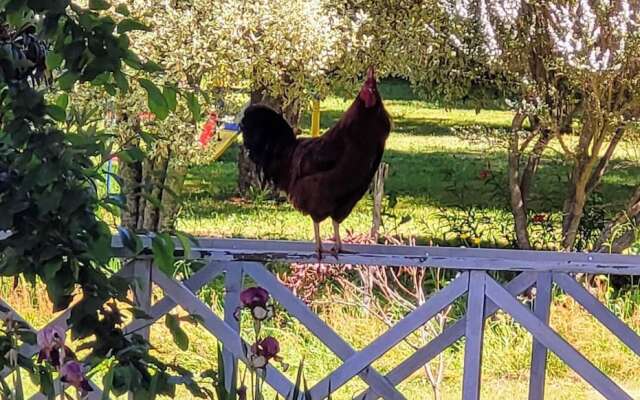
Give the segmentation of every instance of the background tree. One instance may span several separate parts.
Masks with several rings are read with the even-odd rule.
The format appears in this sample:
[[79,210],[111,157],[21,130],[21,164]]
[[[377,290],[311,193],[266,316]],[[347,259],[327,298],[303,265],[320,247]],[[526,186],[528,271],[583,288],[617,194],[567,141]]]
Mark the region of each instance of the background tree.
[[[298,127],[302,110],[315,98],[322,98],[331,90],[349,83],[358,75],[353,75],[345,62],[349,53],[361,43],[355,35],[362,21],[347,18],[337,13],[335,9],[328,8],[325,1],[299,0],[284,2],[276,2],[265,0],[246,2],[224,0],[217,3],[207,11],[218,15],[215,44],[210,49],[211,56],[226,64],[223,68],[235,70],[236,76],[228,80],[247,88],[250,93],[250,102],[267,104],[283,113],[292,126]],[[239,188],[244,191],[252,186],[264,187],[254,167],[248,159],[245,152],[241,150],[239,160]],[[361,63],[358,73],[362,75],[366,69],[366,65]]]
[[[481,0],[476,2],[460,1],[433,2],[426,5],[428,12],[408,14],[414,19],[419,16],[404,46],[414,49],[404,72],[425,95],[450,104],[461,101],[474,103],[478,109],[505,99],[515,112],[511,130],[504,137],[508,152],[508,179],[510,203],[514,218],[518,247],[526,249],[531,247],[528,231],[530,215],[530,200],[536,173],[542,157],[552,141],[557,141],[571,170],[567,183],[568,189],[563,206],[562,249],[572,249],[576,246],[580,225],[588,198],[598,186],[618,145],[632,127],[632,122],[638,111],[638,73],[639,19],[637,2],[624,0],[611,2],[591,1],[574,2],[504,1]],[[622,246],[614,244],[610,249],[622,250]],[[634,235],[630,230],[622,236]],[[631,205],[626,213],[634,211]]]

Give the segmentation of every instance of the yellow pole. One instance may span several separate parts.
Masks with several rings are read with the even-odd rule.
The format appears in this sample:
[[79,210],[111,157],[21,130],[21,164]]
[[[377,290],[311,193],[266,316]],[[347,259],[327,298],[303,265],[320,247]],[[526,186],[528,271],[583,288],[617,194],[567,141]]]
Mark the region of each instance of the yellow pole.
[[313,100],[312,109],[312,110],[311,133],[312,137],[318,137],[320,134],[320,101],[316,99],[317,100]]

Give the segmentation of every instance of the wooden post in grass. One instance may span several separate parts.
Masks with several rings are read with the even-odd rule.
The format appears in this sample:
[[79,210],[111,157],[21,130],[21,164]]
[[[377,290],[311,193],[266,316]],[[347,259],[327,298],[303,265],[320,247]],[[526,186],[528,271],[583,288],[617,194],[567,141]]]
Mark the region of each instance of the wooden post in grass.
[[[133,299],[137,308],[149,315],[152,305],[152,261],[147,259],[133,261]],[[148,341],[150,340],[150,325],[139,330],[138,332],[142,337]],[[135,399],[133,393],[129,393],[128,398],[131,400]]]
[[385,180],[388,175],[389,165],[383,162],[374,176],[373,183],[373,214],[371,234],[372,238],[377,241],[379,237],[379,231],[382,224],[382,206],[384,195],[384,184]]
[[318,99],[314,99],[312,103],[312,110],[311,133],[311,137],[320,137],[320,102]]
[[[384,162],[379,165],[378,170],[374,176],[372,184],[373,188],[373,213],[372,220],[371,237],[377,242],[379,238],[379,231],[382,224],[382,210],[384,195],[384,183],[388,174],[389,166]],[[371,304],[372,280],[371,271],[367,269],[361,272],[363,283],[364,294],[363,303],[365,310],[368,310]]]

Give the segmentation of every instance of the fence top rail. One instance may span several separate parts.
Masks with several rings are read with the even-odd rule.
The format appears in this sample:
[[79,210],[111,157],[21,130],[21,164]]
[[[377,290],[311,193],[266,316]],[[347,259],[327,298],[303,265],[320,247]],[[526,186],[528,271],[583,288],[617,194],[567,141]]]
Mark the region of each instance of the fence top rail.
[[[345,245],[346,253],[335,257],[329,254],[325,254],[322,262],[328,264],[355,264],[369,266],[401,266],[425,268],[433,267],[464,270],[487,270],[588,273],[600,274],[640,275],[640,256],[633,256],[597,253],[568,253],[537,251],[416,246],[362,245]],[[261,262],[278,261],[286,263],[318,263],[314,243],[291,241],[232,239],[198,238],[198,244],[193,246],[190,254],[185,255],[180,244],[176,243],[176,256],[194,259],[205,259],[213,261],[250,261]],[[115,235],[112,244],[119,257],[126,258],[131,255],[124,246],[120,237]],[[148,255],[151,248],[151,237],[145,235],[142,239]]]

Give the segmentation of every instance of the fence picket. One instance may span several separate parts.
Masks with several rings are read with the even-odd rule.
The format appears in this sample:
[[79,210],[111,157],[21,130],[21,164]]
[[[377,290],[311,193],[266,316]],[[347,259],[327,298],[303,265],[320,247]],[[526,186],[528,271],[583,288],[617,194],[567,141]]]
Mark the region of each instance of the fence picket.
[[[226,268],[225,281],[224,312],[224,322],[240,336],[239,330],[240,330],[239,321],[236,319],[235,312],[240,305],[240,295],[243,285],[243,263],[229,263]],[[233,353],[223,348],[223,359],[225,375],[225,386],[228,393],[232,392],[231,386],[235,367],[238,361]]]
[[463,386],[463,400],[478,400],[480,397],[480,391],[484,329],[485,291],[485,282],[487,278],[487,274],[482,271],[472,271],[469,280],[465,335],[466,339],[464,361]]
[[[532,354],[529,389],[529,400],[544,400],[544,393],[548,352],[545,346],[534,338],[532,346]],[[536,284],[536,296],[534,302],[534,314],[543,322],[548,325],[549,321],[552,290],[552,274],[547,272],[542,273],[538,273]]]
[[[130,333],[138,330],[157,321],[178,305],[170,297],[166,296],[154,303],[148,313],[150,320],[134,320],[123,329],[125,333]],[[208,265],[201,269],[188,279],[182,283],[187,288],[193,293],[197,293],[202,287],[213,280],[217,276],[223,273],[223,264],[219,262],[210,262]]]

